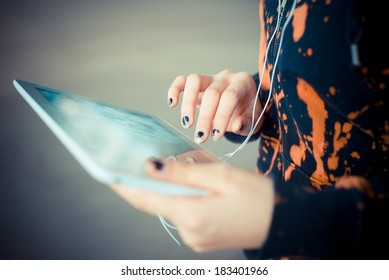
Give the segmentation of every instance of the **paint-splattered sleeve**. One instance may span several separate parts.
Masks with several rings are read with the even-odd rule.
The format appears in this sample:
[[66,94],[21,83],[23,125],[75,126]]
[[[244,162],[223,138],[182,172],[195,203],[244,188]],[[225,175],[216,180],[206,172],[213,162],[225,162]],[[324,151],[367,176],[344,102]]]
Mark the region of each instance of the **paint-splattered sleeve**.
[[249,259],[358,259],[386,259],[389,246],[389,232],[385,220],[389,213],[388,192],[387,186],[389,178],[382,176],[373,178],[370,182],[374,194],[370,193],[364,193],[356,188],[345,189],[341,188],[333,188],[319,192],[313,192],[312,189],[299,186],[291,186],[292,183],[276,182],[276,204],[268,240],[260,250],[250,250],[244,251]]

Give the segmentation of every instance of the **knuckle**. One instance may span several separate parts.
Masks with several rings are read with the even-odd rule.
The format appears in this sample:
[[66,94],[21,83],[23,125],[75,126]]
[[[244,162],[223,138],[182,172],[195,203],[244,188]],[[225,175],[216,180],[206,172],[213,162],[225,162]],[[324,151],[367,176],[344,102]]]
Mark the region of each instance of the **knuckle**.
[[185,76],[181,74],[182,75],[177,76],[175,80],[180,81],[187,79],[186,78],[186,76]]
[[221,95],[220,91],[213,87],[210,87],[208,88],[204,91],[203,98],[219,96]]
[[201,77],[199,74],[193,73],[189,75],[187,79],[192,82],[195,83],[200,83]]
[[241,71],[243,72],[240,72],[236,74],[236,78],[240,80],[249,80],[251,79],[251,75],[247,72],[245,71]]
[[240,101],[239,100],[240,96],[240,92],[235,88],[230,88],[226,89],[223,95],[227,96],[225,97],[227,98],[234,102]]
[[232,73],[233,72],[229,69],[224,69],[224,70],[219,73],[219,74],[224,76],[225,75],[231,75]]

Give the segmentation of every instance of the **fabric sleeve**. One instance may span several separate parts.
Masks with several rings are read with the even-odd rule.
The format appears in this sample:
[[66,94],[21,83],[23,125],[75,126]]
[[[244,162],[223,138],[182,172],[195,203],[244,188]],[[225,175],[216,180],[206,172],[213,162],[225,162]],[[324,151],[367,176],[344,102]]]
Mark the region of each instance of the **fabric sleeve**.
[[293,186],[289,183],[276,182],[276,199],[271,228],[267,240],[261,249],[244,251],[248,259],[280,259],[284,258],[297,259],[387,259],[389,244],[388,216],[389,212],[389,192],[388,175],[372,178],[370,182],[373,195],[367,195],[356,189],[340,189],[330,188],[326,190],[315,192],[308,188]]

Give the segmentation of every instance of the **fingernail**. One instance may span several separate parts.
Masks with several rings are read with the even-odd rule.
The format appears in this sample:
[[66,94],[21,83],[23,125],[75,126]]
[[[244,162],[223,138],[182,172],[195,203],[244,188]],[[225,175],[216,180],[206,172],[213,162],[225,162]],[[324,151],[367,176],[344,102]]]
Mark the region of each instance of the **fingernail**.
[[171,107],[173,103],[173,99],[171,98],[169,98],[168,101],[168,106]]
[[219,139],[219,137],[220,131],[217,129],[213,129],[212,132],[212,139],[215,141]]
[[184,116],[182,119],[182,124],[184,128],[187,128],[188,126],[189,121],[189,117],[188,116]]
[[157,159],[153,158],[154,159],[150,159],[150,163],[153,164],[153,165],[155,169],[155,170],[159,171],[163,170],[164,166],[164,163],[161,161]]
[[212,136],[215,136],[219,134],[221,132],[217,129],[213,129],[212,132]]
[[196,163],[195,159],[191,157],[189,157],[185,159],[184,162],[185,163],[189,164],[194,163]]
[[175,156],[168,156],[166,160],[171,161],[177,161],[177,157]]
[[202,131],[198,131],[196,134],[195,140],[198,144],[199,143],[201,142],[201,138],[205,135],[204,134]]

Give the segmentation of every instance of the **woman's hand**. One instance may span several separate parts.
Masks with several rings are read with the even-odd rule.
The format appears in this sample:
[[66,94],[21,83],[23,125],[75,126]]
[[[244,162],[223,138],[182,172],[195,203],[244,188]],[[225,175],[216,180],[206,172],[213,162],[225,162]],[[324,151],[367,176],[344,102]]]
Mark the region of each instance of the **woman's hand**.
[[[178,76],[173,82],[168,91],[168,103],[170,107],[175,107],[178,105],[180,94],[183,93],[181,108],[181,117],[183,128],[189,128],[195,123],[195,117],[196,105],[199,109],[194,139],[197,143],[201,143],[207,140],[210,134],[215,141],[221,138],[226,131],[233,132],[240,135],[247,136],[250,130],[252,122],[253,106],[255,101],[257,89],[255,82],[251,75],[245,72],[235,73],[225,70],[215,75],[208,76],[193,74],[186,76]],[[261,102],[257,102],[254,117],[256,121],[262,110]],[[262,119],[255,131],[258,131],[262,123]]]
[[203,196],[171,196],[143,190],[139,188],[114,185],[110,186],[116,193],[136,208],[153,215],[161,215],[172,223],[178,228],[178,232],[185,244],[198,252],[204,252],[227,248],[234,248],[245,249],[261,247],[265,240],[269,231],[274,203],[274,193],[272,181],[268,178],[258,174],[221,163],[188,164],[177,161],[162,161],[153,159],[146,162],[145,169],[148,176],[160,180],[205,189],[208,193]]

